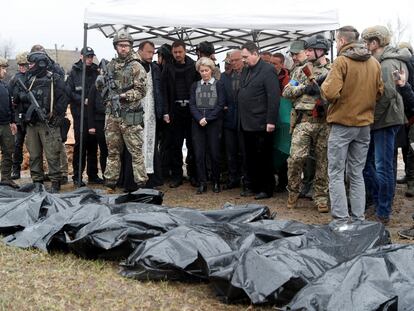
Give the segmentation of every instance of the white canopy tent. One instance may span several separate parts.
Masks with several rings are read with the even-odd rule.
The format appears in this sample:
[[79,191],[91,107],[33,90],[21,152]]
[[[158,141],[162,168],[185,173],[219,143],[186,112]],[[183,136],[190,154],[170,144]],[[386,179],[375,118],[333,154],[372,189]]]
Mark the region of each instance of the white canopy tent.
[[[183,0],[175,1],[111,0],[93,2],[86,8],[84,20],[84,49],[87,45],[87,33],[89,29],[99,29],[105,37],[111,38],[122,28],[127,29],[134,39],[134,46],[138,45],[140,41],[151,40],[157,45],[173,42],[178,39],[185,41],[191,48],[189,52],[194,52],[194,46],[203,41],[208,41],[215,44],[216,54],[240,46],[248,40],[255,41],[262,51],[274,52],[287,46],[291,41],[308,37],[317,33],[333,31],[339,27],[339,19],[337,10],[332,6],[332,2],[295,0],[291,2],[284,2],[272,0],[261,0],[256,3],[252,0],[209,0],[205,1]],[[85,68],[84,64],[82,79],[82,102],[84,102]],[[84,108],[82,104],[80,133],[82,138],[83,132],[83,122]],[[81,156],[79,160],[79,184],[81,179]],[[81,142],[80,149],[80,156],[83,147]]]
[[331,2],[323,1],[316,2],[299,0],[288,2],[283,2],[268,0],[262,0],[257,2],[242,0],[211,0],[200,2],[187,0],[158,2],[129,0],[110,0],[102,2],[90,4],[85,11],[85,20],[86,29],[98,29],[107,37],[111,38],[120,28],[126,28],[133,36],[137,46],[141,40],[151,40],[157,45],[168,43],[178,39],[184,40],[188,45],[194,47],[202,41],[212,42],[216,47],[217,53],[239,46],[249,40],[255,41],[260,47],[262,51],[266,50],[273,51],[286,47],[290,41],[307,37],[317,33],[333,30],[339,27],[338,13]]

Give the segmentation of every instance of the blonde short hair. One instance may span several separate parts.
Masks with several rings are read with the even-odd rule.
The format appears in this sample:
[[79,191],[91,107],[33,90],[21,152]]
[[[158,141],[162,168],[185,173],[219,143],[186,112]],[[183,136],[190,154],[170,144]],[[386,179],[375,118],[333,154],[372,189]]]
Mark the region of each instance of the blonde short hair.
[[205,66],[210,67],[210,68],[213,72],[215,69],[215,65],[213,61],[210,58],[206,57],[201,57],[196,63],[196,70],[199,71],[200,67],[201,66]]

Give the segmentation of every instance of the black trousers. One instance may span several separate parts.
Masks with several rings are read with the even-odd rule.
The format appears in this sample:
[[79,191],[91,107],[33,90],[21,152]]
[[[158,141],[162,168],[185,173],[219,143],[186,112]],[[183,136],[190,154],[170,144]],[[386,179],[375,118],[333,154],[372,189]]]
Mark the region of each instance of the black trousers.
[[224,128],[223,132],[224,134],[225,147],[226,151],[226,156],[228,171],[228,178],[230,183],[236,183],[240,182],[242,157],[240,145],[240,132],[232,129]]
[[108,150],[106,142],[105,134],[104,130],[105,124],[105,120],[95,120],[95,124],[96,134],[94,135],[96,138],[100,153],[99,157],[99,161],[102,173],[102,177],[103,176],[106,168],[107,159],[108,155]]
[[14,167],[20,170],[21,165],[23,161],[23,147],[26,134],[26,128],[20,125],[17,125],[17,132],[15,138],[15,144],[13,158],[13,167]]
[[[84,126],[82,152],[82,174],[84,170],[87,162],[87,174],[89,178],[96,178],[98,173],[97,162],[97,151],[98,145],[96,136],[88,134],[88,125],[85,119]],[[73,179],[76,180],[78,179],[79,167],[80,141],[80,118],[74,117],[74,129],[75,141],[73,157]]]
[[221,150],[222,122],[224,122],[220,119],[209,122],[205,127],[200,126],[194,119],[192,122],[192,135],[195,158],[198,180],[201,183],[207,183],[207,169],[206,164],[207,154],[206,150],[208,150],[210,154],[211,174],[211,179],[213,183],[219,183],[220,177],[220,164]]
[[[135,190],[138,186],[135,182],[133,172],[132,161],[132,157],[125,145],[121,159],[121,170],[118,182],[117,183],[118,186],[123,188],[126,190]],[[148,174],[147,186],[153,187],[160,186],[163,184],[162,168],[161,163],[161,159],[159,150],[158,131],[158,126],[156,130],[155,141],[155,146],[153,163],[154,167],[154,174]]]
[[257,131],[251,132],[242,130],[243,139],[245,144],[246,157],[247,173],[251,182],[251,188],[255,193],[263,192],[272,197],[275,184],[275,180],[273,170],[272,156],[273,148],[273,133],[269,133],[265,131]]
[[192,142],[191,127],[192,119],[188,108],[174,112],[174,117],[171,123],[171,156],[172,160],[171,165],[171,177],[174,181],[178,180],[182,180],[183,176],[183,157],[182,150],[184,139],[186,140],[187,154],[186,160],[187,168],[187,175],[191,178],[196,178],[196,172],[194,154],[193,146]]

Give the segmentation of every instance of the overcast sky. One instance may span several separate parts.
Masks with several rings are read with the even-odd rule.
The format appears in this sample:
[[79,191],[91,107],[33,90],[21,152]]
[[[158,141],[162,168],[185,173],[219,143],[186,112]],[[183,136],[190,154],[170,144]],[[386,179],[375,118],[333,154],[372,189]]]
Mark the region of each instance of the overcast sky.
[[[84,10],[91,1],[72,0],[68,1],[60,0],[44,0],[40,1],[20,0],[11,0],[2,2],[2,12],[0,32],[0,43],[10,40],[14,43],[14,53],[29,50],[32,45],[38,43],[43,45],[47,48],[54,48],[56,43],[58,48],[69,49],[81,48],[83,44],[83,32]],[[339,1],[331,0],[338,7],[341,26],[351,24],[361,31],[366,27],[378,24],[386,24],[390,21],[396,21],[398,16],[409,27],[404,40],[414,39],[414,25],[409,25],[412,14],[410,2],[406,0],[394,1],[395,6],[390,8],[390,1],[387,5],[379,4],[384,2],[376,1],[371,4],[363,0],[355,0]],[[111,40],[106,38],[96,30],[89,30],[88,35],[88,45],[94,48],[98,57],[112,58],[114,53]],[[295,1],[275,1],[275,9],[283,10],[284,5],[294,5]],[[253,5],[254,1],[239,0],[234,2],[240,5]],[[154,1],[154,14],[156,14],[156,6],[162,5],[163,0]],[[318,0],[308,0],[317,5],[322,5]],[[95,5],[104,0],[94,0]],[[197,7],[197,0],[193,4]]]

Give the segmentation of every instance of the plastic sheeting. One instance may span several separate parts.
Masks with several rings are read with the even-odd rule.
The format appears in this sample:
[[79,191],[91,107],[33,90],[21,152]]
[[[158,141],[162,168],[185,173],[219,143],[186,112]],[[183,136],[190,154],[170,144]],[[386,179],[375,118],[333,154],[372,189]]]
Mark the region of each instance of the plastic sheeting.
[[[47,193],[43,187],[38,187],[27,193],[21,191],[3,190],[2,197],[6,202],[0,206],[0,232],[12,234],[3,239],[7,244],[23,248],[36,248],[46,251],[54,249],[71,250],[84,257],[91,258],[104,258],[117,260],[128,256],[142,241],[162,234],[183,224],[196,224],[228,222],[237,223],[244,223],[271,217],[269,210],[266,206],[256,205],[233,206],[225,209],[214,211],[200,211],[188,208],[170,208],[149,203],[161,204],[162,200],[162,195],[158,190],[142,189],[130,194],[119,196],[110,196],[102,195],[93,190],[85,188],[72,192],[55,195]],[[8,199],[7,194],[18,199]]]
[[367,222],[354,225],[350,230],[338,231],[326,226],[310,226],[294,222],[278,221],[263,221],[245,225],[225,224],[221,225],[181,226],[161,236],[148,240],[139,246],[122,265],[121,275],[141,279],[183,279],[190,278],[210,279],[218,294],[228,301],[240,300],[248,297],[255,304],[269,302],[283,305],[290,301],[296,292],[312,280],[338,264],[351,259],[368,249],[389,243],[389,236],[381,224]]
[[34,247],[45,251],[56,250],[72,251],[87,258],[108,258],[114,260],[126,259],[121,263],[121,275],[142,280],[208,280],[221,298],[227,302],[248,301],[255,304],[270,303],[287,310],[411,310],[414,303],[414,245],[390,245],[389,234],[381,223],[361,222],[339,228],[303,224],[295,221],[273,220],[267,207],[258,205],[226,206],[221,210],[203,211],[187,208],[171,208],[159,205],[162,201],[162,195],[159,191],[143,189],[131,194],[119,196],[110,196],[85,188],[69,193],[49,194],[42,187],[30,185],[18,191],[7,187],[0,187],[0,233],[10,234],[3,239],[7,244],[23,248]]

